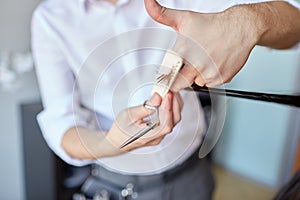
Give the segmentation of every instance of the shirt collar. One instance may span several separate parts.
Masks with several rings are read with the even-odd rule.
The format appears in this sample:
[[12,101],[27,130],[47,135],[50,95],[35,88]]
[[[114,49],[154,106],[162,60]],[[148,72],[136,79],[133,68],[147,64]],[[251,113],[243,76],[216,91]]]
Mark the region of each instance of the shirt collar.
[[[84,12],[87,12],[88,10],[89,5],[90,7],[90,2],[88,1],[98,1],[96,0],[78,0],[79,9]],[[128,3],[131,0],[118,0],[118,1],[115,6],[118,7],[119,7]],[[106,2],[103,0],[98,0],[100,4],[101,2],[104,3]]]

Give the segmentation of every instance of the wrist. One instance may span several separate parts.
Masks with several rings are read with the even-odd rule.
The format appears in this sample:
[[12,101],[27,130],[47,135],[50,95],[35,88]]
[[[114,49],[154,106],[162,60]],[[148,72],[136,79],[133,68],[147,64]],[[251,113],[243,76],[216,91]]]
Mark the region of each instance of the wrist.
[[79,127],[75,127],[68,130],[64,135],[62,142],[62,147],[71,157],[79,159],[96,159],[100,158],[113,156],[119,154],[118,148],[113,146],[107,138],[105,132],[99,131],[95,131],[84,128]]
[[223,12],[223,15],[225,15],[225,19],[231,20],[229,21],[232,22],[231,26],[232,30],[238,31],[240,34],[242,41],[243,39],[244,44],[248,44],[252,46],[253,47],[256,45],[260,44],[261,39],[262,39],[264,34],[265,34],[269,31],[270,27],[269,27],[271,23],[267,21],[265,16],[267,11],[263,8],[261,7],[266,7],[268,10],[267,5],[263,5],[257,6],[257,4],[247,4],[243,5],[240,5],[234,6],[228,9]]
[[117,145],[116,145],[117,143],[114,138],[109,135],[111,134],[106,134],[105,138],[103,139],[101,143],[102,149],[103,151],[104,149],[104,151],[101,156],[102,157],[109,157],[116,156],[125,152],[122,152],[122,149],[121,151]]

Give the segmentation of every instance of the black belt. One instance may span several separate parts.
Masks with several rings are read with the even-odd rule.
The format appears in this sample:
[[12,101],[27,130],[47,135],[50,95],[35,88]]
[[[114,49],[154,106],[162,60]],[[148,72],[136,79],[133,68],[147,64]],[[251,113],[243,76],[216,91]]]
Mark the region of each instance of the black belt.
[[158,186],[171,181],[182,174],[184,171],[188,170],[194,166],[198,166],[195,164],[200,162],[200,163],[205,161],[202,159],[200,160],[198,155],[199,151],[197,150],[185,161],[183,163],[176,166],[166,171],[159,174],[149,175],[125,175],[117,173],[110,171],[99,165],[92,165],[92,176],[96,177],[96,178],[101,180],[107,182],[112,185],[123,188],[129,183],[133,184],[136,190],[142,191],[145,188],[149,189],[149,188]]

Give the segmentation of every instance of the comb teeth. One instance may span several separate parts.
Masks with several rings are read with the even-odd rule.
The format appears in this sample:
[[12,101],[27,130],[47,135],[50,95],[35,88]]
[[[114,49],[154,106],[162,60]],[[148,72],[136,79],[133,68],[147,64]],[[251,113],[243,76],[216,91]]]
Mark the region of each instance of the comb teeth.
[[183,64],[183,60],[180,57],[169,51],[165,54],[165,56],[161,66],[157,74],[156,78],[156,82],[153,89],[152,93],[157,92],[160,96],[164,97],[167,93],[172,85],[179,71]]
[[162,74],[158,76],[157,75],[156,82],[159,83],[161,82],[165,79],[166,75],[166,74]]
[[156,82],[158,84],[160,84],[169,85],[170,81],[173,77],[174,73],[174,71],[172,71],[168,74],[161,74],[161,75],[157,77]]

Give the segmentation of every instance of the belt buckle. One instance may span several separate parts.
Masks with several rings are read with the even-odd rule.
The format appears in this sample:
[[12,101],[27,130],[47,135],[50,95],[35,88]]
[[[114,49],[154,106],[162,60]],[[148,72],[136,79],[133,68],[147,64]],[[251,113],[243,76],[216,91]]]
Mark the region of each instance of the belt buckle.
[[138,193],[134,191],[134,185],[132,183],[128,183],[126,186],[126,188],[122,189],[121,194],[123,200],[129,200],[129,198],[132,199],[136,199],[138,197]]

